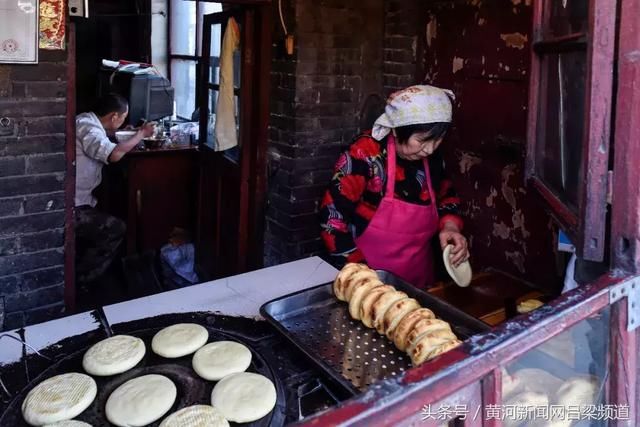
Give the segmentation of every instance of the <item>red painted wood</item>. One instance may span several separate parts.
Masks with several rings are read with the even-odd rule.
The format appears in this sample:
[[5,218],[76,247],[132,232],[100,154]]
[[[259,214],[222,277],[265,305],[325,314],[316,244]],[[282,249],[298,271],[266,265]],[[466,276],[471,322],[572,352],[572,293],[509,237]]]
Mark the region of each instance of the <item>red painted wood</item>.
[[505,365],[535,347],[606,307],[609,303],[608,288],[626,279],[612,276],[604,276],[595,282],[563,295],[546,306],[546,310],[537,310],[529,314],[505,323],[491,331],[468,340],[461,348],[451,351],[432,361],[408,371],[397,381],[387,382],[363,395],[346,402],[333,411],[315,417],[304,424],[357,426],[379,420],[385,421],[377,424],[394,426],[426,404],[440,401],[465,386],[478,381],[499,367]]
[[[540,57],[531,49],[531,64],[529,72],[529,95],[528,108],[527,131],[527,153],[525,167],[525,175],[526,179],[531,179],[535,173],[535,162],[534,162],[536,150],[537,128],[539,106],[547,104],[541,103],[540,96],[541,70],[541,64]],[[535,1],[533,4],[533,26],[532,43],[542,40],[543,1]]]
[[616,14],[617,0],[592,0],[589,27],[591,42],[589,46],[586,103],[588,108],[585,125],[586,140],[584,150],[585,181],[580,207],[582,224],[580,233],[583,237],[582,246],[582,254],[585,259],[600,261],[604,257],[605,243],[607,176],[609,156],[610,128],[613,97],[613,67],[615,43]]
[[264,220],[266,211],[267,172],[268,122],[269,124],[270,106],[269,99],[271,80],[270,74],[272,57],[272,12],[269,6],[256,8],[257,37],[259,41],[256,45],[256,69],[257,83],[255,99],[265,100],[261,102],[254,103],[254,124],[252,128],[255,133],[253,140],[255,144],[255,151],[253,156],[250,177],[253,196],[250,200],[249,212],[248,235],[254,237],[249,240],[248,255],[248,269],[253,270],[263,267],[264,241]]
[[[487,408],[491,405],[502,405],[502,373],[501,369],[495,369],[482,380],[483,408]],[[485,421],[484,424],[485,427],[501,427],[502,423],[501,420],[492,418]]]
[[[580,256],[589,260],[600,261],[604,258],[605,244],[607,175],[609,155],[610,125],[613,97],[613,66],[615,39],[616,0],[592,0],[590,4],[585,107],[582,171],[583,184],[579,190],[577,217],[558,197],[551,197],[548,191],[543,191],[543,196],[560,223],[571,236]],[[543,57],[534,52],[532,59],[529,111],[528,151],[527,156],[527,177],[531,178],[536,175],[535,166],[538,141],[544,141],[544,127],[539,118],[545,118],[546,98],[544,89],[547,85],[547,78],[543,65]],[[543,32],[547,19],[543,9],[550,9],[551,0],[534,2],[534,50],[544,48],[545,52],[559,51],[561,42],[568,43],[581,37],[581,34],[570,34],[562,37],[550,38]],[[549,190],[538,182],[535,189]]]
[[640,225],[640,169],[638,165],[640,157],[640,22],[637,18],[640,14],[640,0],[622,0],[619,36],[618,69],[618,87],[616,111],[612,217],[612,243],[611,254],[614,267],[631,272],[640,272],[640,250],[638,246]]
[[554,217],[560,221],[560,223],[564,224],[566,231],[576,233],[579,221],[578,216],[569,209],[566,206],[540,179],[534,176],[530,180],[531,185],[535,188],[550,208]]
[[[640,48],[640,0],[621,0],[618,42],[616,117],[615,125],[611,241],[611,253],[612,265],[616,268],[637,274],[640,270],[640,251],[638,247],[640,224],[640,170],[637,163],[640,158]],[[612,348],[623,350],[612,352],[612,378],[610,390],[611,403],[630,404],[631,421],[625,425],[640,425],[640,402],[638,378],[638,354],[640,350],[640,341],[637,330],[632,333],[626,332],[626,300],[617,303],[613,311],[612,326]]]
[[608,403],[619,406],[629,406],[630,420],[614,420],[611,426],[629,426],[636,425],[633,421],[638,410],[637,375],[637,332],[627,332],[627,299],[625,298],[615,304],[612,310],[610,338],[612,351],[610,355],[611,367]]
[[76,136],[75,122],[76,108],[76,35],[74,23],[68,23],[67,56],[66,121],[66,143],[65,147],[66,165],[65,190],[65,214],[64,271],[65,279],[64,296],[65,306],[68,312],[75,312],[76,300],[75,275],[75,217],[74,213],[75,203],[75,179],[76,175],[75,162],[75,142]]

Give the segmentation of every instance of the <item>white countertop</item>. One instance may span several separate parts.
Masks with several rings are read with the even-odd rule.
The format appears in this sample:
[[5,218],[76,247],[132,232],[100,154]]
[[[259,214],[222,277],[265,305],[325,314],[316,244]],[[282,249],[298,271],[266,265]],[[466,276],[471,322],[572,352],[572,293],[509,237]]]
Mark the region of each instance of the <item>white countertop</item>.
[[[318,257],[311,257],[230,277],[136,299],[103,307],[108,323],[111,325],[163,314],[205,311],[232,316],[259,317],[259,309],[262,304],[281,296],[334,280],[338,270]],[[99,322],[88,312],[86,312],[31,326],[25,327],[25,339],[28,344],[37,350],[43,349],[67,337],[80,334],[100,328]],[[0,342],[0,365],[19,361],[22,355],[22,344],[10,338],[3,338]],[[7,332],[17,336],[16,331]]]

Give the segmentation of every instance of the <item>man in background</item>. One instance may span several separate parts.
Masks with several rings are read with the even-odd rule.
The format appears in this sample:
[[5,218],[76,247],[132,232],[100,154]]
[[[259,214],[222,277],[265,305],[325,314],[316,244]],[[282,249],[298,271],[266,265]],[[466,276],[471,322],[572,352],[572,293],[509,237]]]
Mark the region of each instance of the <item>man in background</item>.
[[80,114],[76,117],[76,184],[75,207],[76,261],[76,281],[81,285],[93,282],[104,274],[113,261],[125,234],[126,228],[125,223],[120,219],[95,209],[97,202],[93,192],[102,181],[102,169],[105,164],[118,162],[144,139],[154,134],[154,124],[148,123],[136,130],[128,140],[115,144],[107,136],[112,135],[123,125],[128,114],[128,101],[118,94],[108,94],[98,100],[93,111]]

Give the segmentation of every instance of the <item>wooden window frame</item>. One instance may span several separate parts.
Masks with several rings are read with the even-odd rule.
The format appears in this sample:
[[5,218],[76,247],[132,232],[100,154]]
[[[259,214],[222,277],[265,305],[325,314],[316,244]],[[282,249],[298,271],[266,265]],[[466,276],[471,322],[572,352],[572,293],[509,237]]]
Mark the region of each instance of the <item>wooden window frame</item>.
[[[195,12],[196,23],[198,22],[198,17],[202,15],[202,27],[196,24],[195,29],[194,38],[195,42],[194,51],[192,54],[174,54],[171,42],[172,37],[171,34],[173,21],[172,17],[171,0],[168,0],[168,19],[167,56],[167,72],[168,78],[171,82],[172,61],[176,60],[189,61],[195,63],[196,77],[193,109],[197,109],[199,101],[198,97],[200,80],[201,57],[201,53],[198,52],[198,46],[203,47],[204,40],[199,40],[199,31],[204,27],[204,14],[200,15],[206,2],[198,1],[196,3]],[[190,120],[190,117],[177,116],[180,118]],[[213,1],[209,3],[223,3],[219,1]],[[203,39],[204,37],[202,31],[200,31]]]
[[[532,187],[541,195],[555,218],[572,239],[578,255],[586,260],[599,261],[604,260],[605,248],[609,154],[613,92],[613,66],[614,56],[617,0],[589,0],[588,33],[576,34],[553,38],[544,33],[549,19],[545,15],[553,0],[534,1],[534,12],[530,79],[527,156],[525,174]],[[538,118],[546,116],[546,105],[543,101],[547,87],[547,78],[543,69],[543,56],[548,53],[555,53],[579,50],[582,43],[587,51],[587,68],[585,90],[584,128],[582,146],[583,153],[578,193],[577,213],[570,209],[536,172],[537,168],[538,137],[541,126],[546,124]]]

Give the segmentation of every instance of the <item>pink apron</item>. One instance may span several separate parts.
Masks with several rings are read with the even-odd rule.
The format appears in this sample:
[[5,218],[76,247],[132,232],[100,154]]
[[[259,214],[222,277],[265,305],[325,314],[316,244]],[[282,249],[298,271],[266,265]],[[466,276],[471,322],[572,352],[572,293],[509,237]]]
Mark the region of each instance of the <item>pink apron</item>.
[[395,198],[396,156],[395,138],[389,134],[387,146],[387,180],[385,194],[375,214],[362,235],[355,239],[356,244],[363,254],[368,265],[372,268],[388,271],[419,288],[424,288],[432,285],[434,281],[434,269],[431,239],[438,231],[439,221],[435,198],[430,177],[428,159],[423,159],[426,177],[432,204],[426,205],[412,204]]

